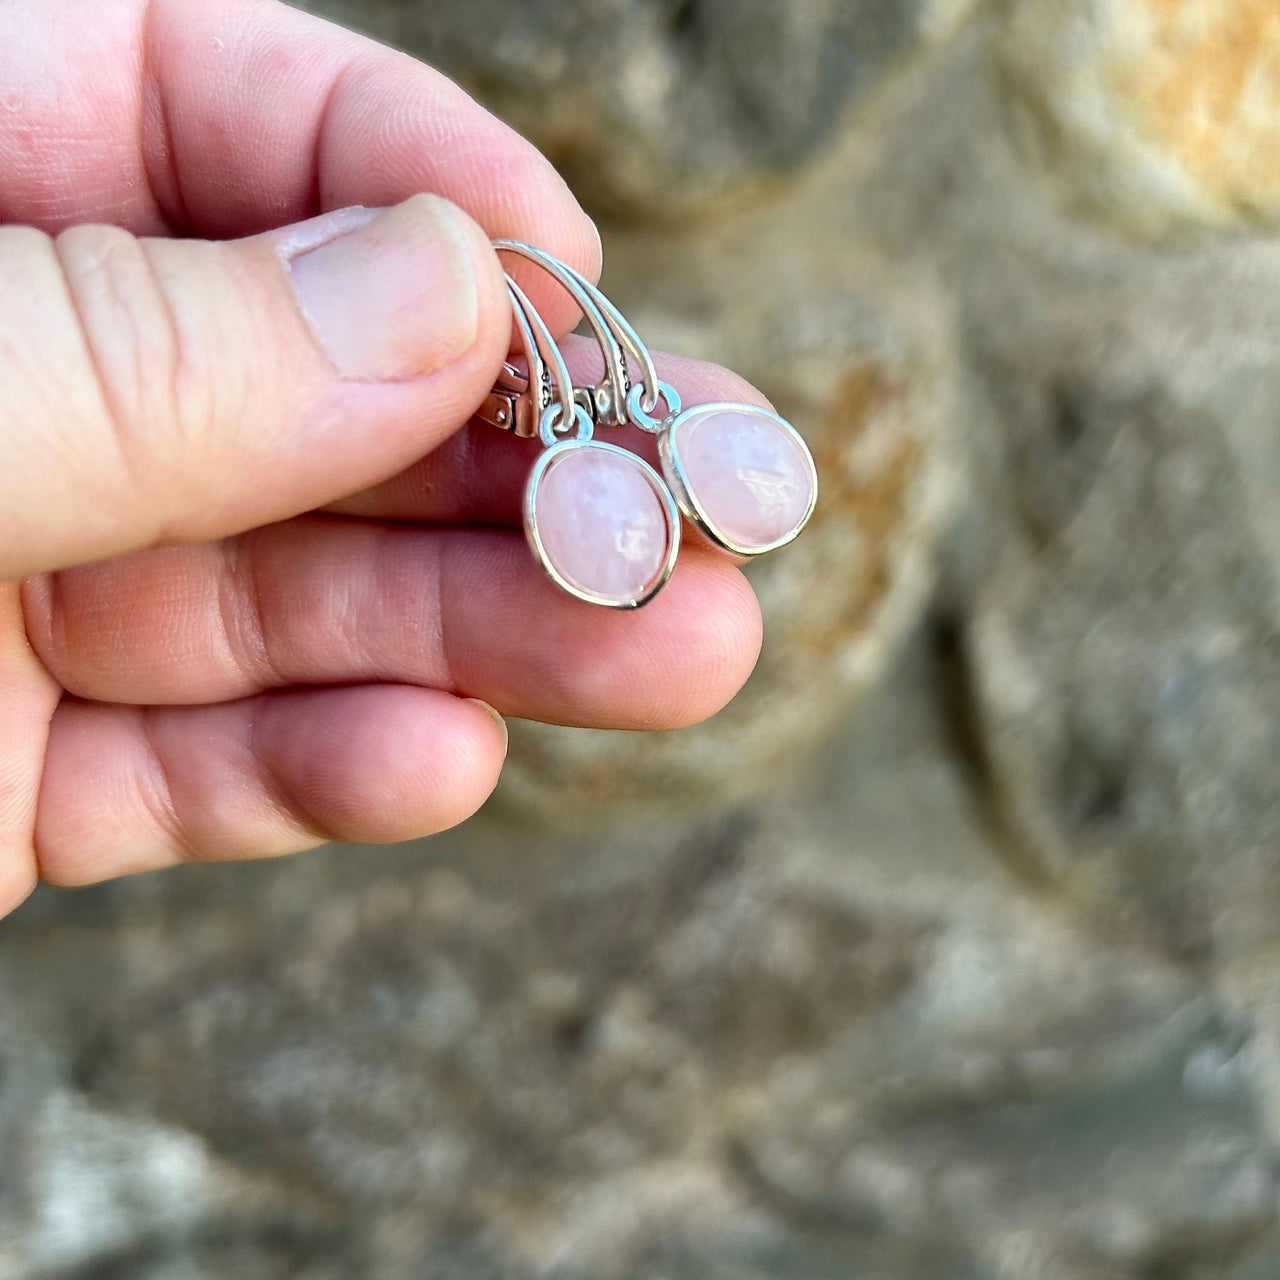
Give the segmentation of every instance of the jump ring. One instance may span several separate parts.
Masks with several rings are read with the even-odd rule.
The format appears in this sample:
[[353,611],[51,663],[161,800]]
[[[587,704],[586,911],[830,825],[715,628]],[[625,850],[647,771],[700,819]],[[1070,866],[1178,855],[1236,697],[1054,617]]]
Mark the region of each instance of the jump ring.
[[681,412],[682,402],[678,392],[667,382],[659,380],[653,406],[657,408],[659,401],[666,400],[667,412],[662,419],[655,417],[644,409],[642,399],[647,389],[642,383],[637,383],[632,386],[627,397],[627,409],[629,418],[639,427],[652,433],[660,432],[665,421]]
[[[543,411],[539,424],[539,437],[545,446],[550,447],[569,438],[567,434],[561,434],[560,429],[564,423],[562,407],[559,403],[552,403]],[[573,438],[579,441],[587,441],[592,438],[594,427],[589,415],[581,405],[574,405],[574,424],[576,432]]]

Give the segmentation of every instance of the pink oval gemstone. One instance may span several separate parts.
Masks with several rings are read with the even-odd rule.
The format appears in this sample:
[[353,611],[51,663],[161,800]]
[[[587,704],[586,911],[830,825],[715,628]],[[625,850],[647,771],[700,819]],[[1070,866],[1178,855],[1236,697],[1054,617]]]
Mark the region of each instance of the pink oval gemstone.
[[638,459],[598,446],[583,444],[569,448],[551,460],[538,485],[533,504],[543,550],[556,571],[577,588],[597,597],[620,603],[641,598],[660,578],[667,558],[670,534],[666,512]]
[[744,550],[762,549],[797,533],[808,517],[814,494],[813,466],[805,447],[771,417],[744,410],[715,409],[700,415],[694,407],[675,424],[673,442],[684,470],[688,488],[709,521],[724,538]]

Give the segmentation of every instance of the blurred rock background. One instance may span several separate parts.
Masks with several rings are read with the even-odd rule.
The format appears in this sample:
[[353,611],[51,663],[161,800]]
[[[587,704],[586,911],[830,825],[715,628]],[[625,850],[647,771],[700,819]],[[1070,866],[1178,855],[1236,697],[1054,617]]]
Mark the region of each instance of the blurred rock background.
[[0,1279],[5,1280],[534,1280],[1272,1280],[1280,1271],[1280,11],[1273,0],[329,0],[315,7],[433,60],[547,149],[603,224],[609,289],[655,345],[727,362],[756,381],[811,439],[826,485],[812,532],[753,574],[768,610],[767,653],[738,703],[701,730],[650,738],[516,726],[508,780],[485,815],[449,837],[385,852],[336,847],[283,864],[184,870],[74,894],[41,893],[0,930]]

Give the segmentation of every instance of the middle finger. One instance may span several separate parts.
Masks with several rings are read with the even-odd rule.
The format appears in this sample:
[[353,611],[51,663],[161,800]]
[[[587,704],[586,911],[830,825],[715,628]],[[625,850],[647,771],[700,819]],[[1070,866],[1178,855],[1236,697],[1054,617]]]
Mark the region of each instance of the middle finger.
[[635,613],[601,609],[566,596],[543,575],[516,531],[436,528],[309,515],[220,542],[147,551],[30,580],[23,589],[28,635],[40,659],[65,689],[85,699],[153,705],[217,702],[290,686],[385,682],[420,685],[483,699],[505,714],[567,724],[627,728],[671,728],[695,722],[714,712],[736,692],[752,668],[761,642],[758,606],[747,582],[724,556],[687,547],[669,585],[649,606]]

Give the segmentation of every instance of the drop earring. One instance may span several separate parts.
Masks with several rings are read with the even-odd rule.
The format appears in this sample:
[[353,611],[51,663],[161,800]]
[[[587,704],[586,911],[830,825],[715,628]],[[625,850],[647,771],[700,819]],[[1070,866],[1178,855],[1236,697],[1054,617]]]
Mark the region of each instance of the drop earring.
[[[738,556],[754,557],[788,544],[803,530],[817,504],[818,480],[814,459],[798,431],[779,415],[755,405],[723,401],[683,407],[677,391],[658,377],[650,351],[614,303],[579,272],[544,251],[519,241],[495,240],[495,249],[520,255],[544,268],[576,299],[605,357],[605,376],[598,386],[574,389],[575,400],[599,426],[632,425],[656,435],[663,474],[680,511],[711,543]],[[638,367],[639,379],[631,381],[628,358]]]
[[657,434],[663,474],[683,514],[714,544],[734,554],[752,557],[780,548],[796,538],[810,519],[818,498],[816,468],[808,448],[794,427],[772,411],[746,403],[716,402],[682,408],[680,398],[667,383],[658,384],[667,411],[664,417],[656,417],[642,406],[643,386],[633,386],[628,403],[629,419],[643,429]]
[[611,608],[635,609],[652,599],[671,577],[680,546],[680,515],[672,496],[656,471],[634,453],[593,438],[595,422],[577,397],[561,353],[544,321],[520,287],[508,278],[514,318],[529,369],[524,392],[518,391],[520,372],[510,366],[486,406],[507,419],[499,424],[515,429],[536,419],[536,433],[544,447],[526,482],[523,504],[524,529],[534,555],[557,586],[579,599]]

